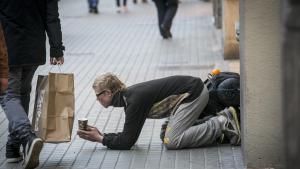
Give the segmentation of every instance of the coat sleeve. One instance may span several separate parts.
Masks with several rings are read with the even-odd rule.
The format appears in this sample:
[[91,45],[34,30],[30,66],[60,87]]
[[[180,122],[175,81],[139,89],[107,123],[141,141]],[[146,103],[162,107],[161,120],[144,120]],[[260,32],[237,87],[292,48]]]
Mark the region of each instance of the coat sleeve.
[[147,107],[140,104],[134,104],[128,106],[125,113],[126,114],[124,127],[122,132],[118,133],[108,133],[104,134],[103,142],[102,143],[109,148],[113,149],[126,150],[130,149],[134,145],[137,140],[139,136],[146,118],[144,107]]
[[6,45],[5,40],[3,29],[1,23],[0,24],[0,78],[8,78],[8,58]]
[[50,49],[50,56],[55,58],[62,57],[63,55],[63,50],[65,50],[65,47],[63,46],[62,39],[61,25],[60,22],[58,10],[58,1],[56,0],[47,0],[46,19],[46,31],[49,39]]

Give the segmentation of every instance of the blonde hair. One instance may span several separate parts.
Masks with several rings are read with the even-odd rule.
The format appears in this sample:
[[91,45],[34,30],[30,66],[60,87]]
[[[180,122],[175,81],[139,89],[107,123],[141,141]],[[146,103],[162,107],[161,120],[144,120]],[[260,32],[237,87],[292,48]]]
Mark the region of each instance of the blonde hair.
[[104,90],[111,90],[113,94],[126,88],[126,85],[115,75],[111,73],[105,73],[105,74],[98,76],[95,80],[93,84],[93,89],[94,89],[96,94],[98,94]]

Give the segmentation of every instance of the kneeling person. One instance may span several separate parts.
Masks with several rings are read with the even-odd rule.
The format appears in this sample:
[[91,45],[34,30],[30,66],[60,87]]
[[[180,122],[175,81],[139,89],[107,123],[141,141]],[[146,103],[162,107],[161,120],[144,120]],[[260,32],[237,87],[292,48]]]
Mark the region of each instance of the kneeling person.
[[240,143],[240,134],[239,123],[234,108],[226,109],[216,116],[211,118],[204,123],[194,126],[193,125],[207,104],[209,97],[208,90],[200,78],[188,76],[172,76],[136,84],[127,88],[114,74],[107,73],[98,77],[93,84],[93,88],[96,94],[98,101],[106,108],[110,106],[117,107],[124,107],[125,113],[125,124],[122,132],[118,133],[106,133],[102,134],[96,127],[88,127],[88,131],[78,130],[79,137],[92,141],[99,142],[111,149],[130,149],[138,139],[146,118],[158,119],[167,117],[171,117],[166,130],[164,139],[164,143],[167,149],[178,149],[204,146],[214,144],[223,134],[229,133],[229,137],[235,140],[234,144]]

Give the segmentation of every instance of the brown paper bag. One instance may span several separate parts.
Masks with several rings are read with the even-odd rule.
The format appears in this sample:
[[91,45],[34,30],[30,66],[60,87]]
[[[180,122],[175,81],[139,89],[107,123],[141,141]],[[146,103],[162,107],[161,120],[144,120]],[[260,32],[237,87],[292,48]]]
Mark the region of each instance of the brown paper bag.
[[65,142],[71,141],[72,130],[73,126],[74,118],[75,103],[74,92],[74,74],[50,73],[46,76],[39,75],[37,81],[35,101],[32,122],[32,126],[38,137],[42,139],[46,142],[50,142],[54,143]]

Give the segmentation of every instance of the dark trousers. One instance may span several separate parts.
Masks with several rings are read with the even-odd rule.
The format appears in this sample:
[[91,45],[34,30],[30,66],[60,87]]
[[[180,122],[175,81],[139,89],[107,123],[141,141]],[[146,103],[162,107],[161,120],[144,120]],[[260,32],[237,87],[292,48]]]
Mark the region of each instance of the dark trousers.
[[175,17],[178,7],[178,0],[154,0],[154,2],[156,6],[158,14],[158,25],[161,33],[161,27],[162,25],[167,28],[170,29],[171,29],[173,18]]
[[[117,6],[118,7],[120,7],[120,0],[116,0]],[[123,6],[126,6],[127,4],[127,0],[123,0]]]

